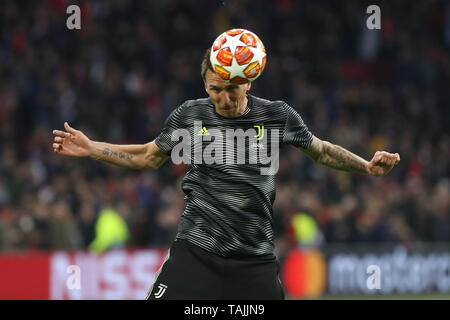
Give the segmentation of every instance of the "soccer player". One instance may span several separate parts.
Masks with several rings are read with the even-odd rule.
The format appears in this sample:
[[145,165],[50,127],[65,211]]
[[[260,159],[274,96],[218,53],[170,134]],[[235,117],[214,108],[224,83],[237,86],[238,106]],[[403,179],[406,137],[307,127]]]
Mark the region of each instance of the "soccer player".
[[[272,207],[275,197],[275,174],[261,174],[259,163],[208,163],[191,161],[181,186],[185,194],[185,209],[182,214],[176,238],[171,245],[166,259],[157,273],[155,281],[148,292],[146,299],[284,299],[284,291],[279,279],[280,265],[274,253],[273,211]],[[61,155],[90,158],[132,169],[156,170],[169,158],[178,141],[171,135],[179,129],[186,129],[193,138],[206,135],[216,129],[222,132],[229,130],[246,130],[257,126],[261,129],[257,136],[263,140],[264,131],[274,130],[278,130],[280,144],[290,144],[307,154],[315,162],[335,169],[378,176],[386,175],[400,160],[399,154],[377,151],[371,160],[367,161],[340,146],[319,139],[311,133],[298,113],[284,101],[270,101],[248,94],[252,83],[234,84],[225,82],[214,72],[210,62],[208,49],[202,62],[201,72],[208,98],[187,101],[173,111],[166,121],[163,130],[155,140],[142,145],[116,145],[90,140],[86,135],[64,123],[65,131],[54,130],[54,152]],[[202,125],[200,132],[194,131],[194,121],[201,121]],[[189,146],[194,154],[195,143]],[[203,149],[207,143],[201,139]]]

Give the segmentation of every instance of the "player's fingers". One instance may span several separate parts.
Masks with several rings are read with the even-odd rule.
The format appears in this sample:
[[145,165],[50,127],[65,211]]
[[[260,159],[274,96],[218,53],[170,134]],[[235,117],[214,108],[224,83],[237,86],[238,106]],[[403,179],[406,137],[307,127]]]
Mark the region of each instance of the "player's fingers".
[[375,160],[375,163],[379,164],[383,164],[385,163],[385,159],[382,153],[379,153]]
[[390,153],[389,156],[389,165],[393,166],[398,163],[398,154],[394,154]]
[[391,157],[388,157],[387,160],[387,166],[393,166],[395,163],[395,159]]
[[63,142],[63,138],[62,138],[58,136],[57,135],[54,139],[55,142],[62,143]]
[[70,134],[75,134],[76,132],[76,130],[69,126],[70,125],[66,122],[65,121],[64,126],[67,132],[72,133]]
[[383,151],[382,150],[381,155],[382,157],[385,162],[385,163],[389,162],[390,158],[391,158],[391,154],[387,152]]
[[382,153],[380,163],[384,165],[389,165],[390,160],[389,156],[384,153]]
[[383,165],[387,165],[387,158],[385,156],[381,155],[379,160],[378,163],[378,164]]
[[54,151],[54,152],[58,153],[59,152],[62,150],[62,145],[57,143],[53,143],[53,146],[52,144]]
[[391,154],[389,154],[386,158],[386,164],[389,166],[393,166],[395,163],[395,156]]
[[379,152],[378,151],[374,154],[373,159],[373,161],[377,161],[379,157]]
[[53,134],[61,137],[65,137],[69,135],[71,135],[67,132],[66,132],[59,130],[53,130]]
[[400,157],[399,157],[398,153],[394,154],[383,151],[382,151],[375,153],[375,157],[374,159],[376,164],[382,164],[388,166],[392,166],[396,164],[400,161]]
[[397,161],[398,158],[396,154],[391,154],[391,161],[392,165],[394,165],[398,163],[398,159]]

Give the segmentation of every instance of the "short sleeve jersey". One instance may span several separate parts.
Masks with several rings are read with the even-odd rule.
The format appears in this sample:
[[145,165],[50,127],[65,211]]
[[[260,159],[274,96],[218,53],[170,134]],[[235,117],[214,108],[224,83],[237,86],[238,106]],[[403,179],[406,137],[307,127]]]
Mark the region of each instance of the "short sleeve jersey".
[[187,101],[172,112],[165,122],[162,131],[155,141],[159,148],[173,159],[181,159],[187,163],[187,171],[181,186],[185,196],[185,207],[178,229],[177,238],[186,240],[210,252],[227,257],[245,257],[273,255],[274,245],[273,218],[273,205],[275,198],[275,176],[278,166],[279,147],[286,144],[308,149],[312,141],[313,136],[298,113],[284,101],[271,101],[248,95],[248,105],[243,114],[234,118],[224,117],[217,113],[210,98]]

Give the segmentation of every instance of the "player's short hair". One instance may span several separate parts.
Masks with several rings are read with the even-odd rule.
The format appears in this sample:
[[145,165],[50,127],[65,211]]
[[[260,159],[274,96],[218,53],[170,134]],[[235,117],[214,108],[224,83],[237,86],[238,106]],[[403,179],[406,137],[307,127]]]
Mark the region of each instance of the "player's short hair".
[[214,70],[210,61],[210,56],[211,50],[209,47],[206,51],[201,64],[201,74],[202,78],[205,82],[206,78],[207,69],[208,70],[212,70],[210,71],[214,72]]

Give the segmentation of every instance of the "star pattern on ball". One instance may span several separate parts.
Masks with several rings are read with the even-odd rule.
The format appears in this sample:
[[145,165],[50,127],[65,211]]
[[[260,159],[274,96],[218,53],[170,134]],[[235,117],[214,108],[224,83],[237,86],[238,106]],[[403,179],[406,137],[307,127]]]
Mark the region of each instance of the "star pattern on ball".
[[243,29],[233,29],[225,32],[219,36],[213,44],[211,58],[213,66],[222,79],[235,83],[243,83],[257,79],[264,68],[266,59],[266,53],[263,45],[258,36],[247,30]]

